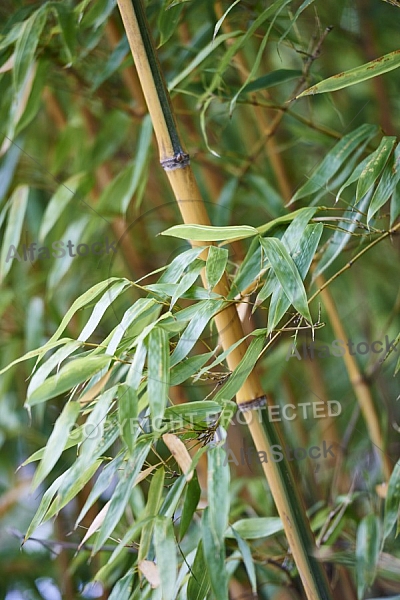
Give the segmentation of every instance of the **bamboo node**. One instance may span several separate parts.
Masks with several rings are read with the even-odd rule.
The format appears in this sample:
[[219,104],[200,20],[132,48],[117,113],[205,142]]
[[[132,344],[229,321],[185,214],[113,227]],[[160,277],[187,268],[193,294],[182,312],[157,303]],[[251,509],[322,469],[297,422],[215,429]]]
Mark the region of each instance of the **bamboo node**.
[[178,169],[185,168],[190,165],[190,155],[183,152],[177,152],[173,157],[169,157],[160,161],[160,163],[165,171],[169,171]]
[[267,397],[264,395],[255,399],[238,403],[238,409],[242,412],[266,406],[267,402]]

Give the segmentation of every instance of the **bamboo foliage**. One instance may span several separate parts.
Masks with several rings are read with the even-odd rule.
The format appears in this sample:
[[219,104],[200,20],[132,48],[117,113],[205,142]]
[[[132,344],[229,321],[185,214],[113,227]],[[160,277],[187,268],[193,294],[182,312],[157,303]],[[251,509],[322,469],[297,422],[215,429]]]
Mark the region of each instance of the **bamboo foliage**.
[[[46,594],[51,581],[68,600],[86,594],[85,584],[98,581],[92,594],[119,600],[225,600],[246,594],[263,598],[380,598],[399,594],[399,556],[395,535],[398,530],[399,482],[395,375],[399,368],[396,322],[399,304],[395,253],[399,231],[400,146],[394,134],[393,91],[398,89],[391,5],[373,4],[377,18],[370,30],[364,5],[326,7],[322,1],[276,0],[270,3],[174,2],[170,0],[103,2],[82,1],[0,8],[5,24],[0,36],[0,280],[0,381],[2,469],[1,524],[6,536],[0,554],[5,573],[0,582],[0,596]],[[384,78],[365,80],[369,65],[348,69],[384,55]],[[344,89],[331,93],[330,75],[347,71]],[[338,353],[332,336],[355,343],[357,350]],[[51,557],[62,547],[57,569],[69,572],[64,586]],[[303,99],[300,92],[317,84],[320,94]],[[346,42],[331,24],[337,17],[346,32]],[[333,399],[341,412],[323,416]],[[24,546],[44,524],[40,541]],[[350,53],[336,51],[350,40]],[[23,496],[29,483],[31,494],[27,503]]]

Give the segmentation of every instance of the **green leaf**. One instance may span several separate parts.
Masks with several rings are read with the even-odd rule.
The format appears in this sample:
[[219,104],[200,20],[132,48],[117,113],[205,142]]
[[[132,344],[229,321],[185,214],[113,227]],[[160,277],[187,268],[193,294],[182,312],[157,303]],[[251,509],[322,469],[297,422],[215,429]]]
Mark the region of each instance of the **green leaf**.
[[[381,178],[377,186],[368,209],[367,220],[367,224],[368,224],[377,211],[387,202],[396,189],[397,181],[399,171],[395,171],[395,160],[393,163],[386,166],[384,170]],[[399,156],[396,162],[398,162],[400,155]]]
[[110,486],[115,478],[116,475],[121,466],[124,457],[123,453],[119,455],[103,467],[92,488],[75,522],[74,529],[76,529],[89,510],[98,499]]
[[106,354],[110,355],[114,355],[126,331],[133,321],[157,304],[155,300],[151,298],[139,298],[124,314],[121,323],[116,327],[107,347]]
[[24,22],[18,37],[15,48],[15,59],[13,73],[13,82],[14,88],[17,92],[23,84],[29,68],[33,61],[40,37],[46,21],[48,7],[46,2],[27,19]]
[[189,579],[187,590],[187,600],[204,600],[206,597],[210,588],[209,576],[206,563],[204,558],[203,544],[201,540],[198,545],[194,561],[191,570],[191,575]]
[[48,378],[45,382],[35,389],[31,395],[27,397],[25,405],[32,406],[64,393],[73,387],[87,380],[96,373],[108,365],[110,361],[110,357],[104,356],[89,356],[73,360],[61,369],[59,373]]
[[211,53],[217,49],[219,45],[223,43],[227,40],[236,37],[242,33],[239,31],[223,34],[214,39],[196,54],[195,58],[190,62],[188,66],[179,72],[168,84],[168,91],[171,91],[175,88],[195,70],[199,64],[205,60]]
[[38,486],[50,472],[58,460],[64,449],[72,426],[75,422],[78,416],[80,410],[80,406],[79,402],[69,402],[64,407],[54,426],[47,443],[44,452],[43,457],[36,471],[32,484],[32,489],[36,489]]
[[38,527],[44,522],[45,516],[52,501],[59,488],[66,474],[65,472],[56,479],[46,491],[43,496],[38,508],[31,522],[25,535],[24,540],[25,542],[30,537],[34,530]]
[[290,201],[289,205],[302,198],[327,187],[329,182],[342,166],[344,166],[349,157],[361,143],[372,138],[377,133],[378,129],[376,126],[364,124],[362,126],[346,135],[336,144],[310,176],[304,185],[299,188]]
[[20,262],[22,257],[18,258],[19,254],[17,248],[20,241],[21,233],[26,211],[29,192],[28,186],[23,185],[16,188],[10,198],[9,203],[11,206],[3,241],[0,257],[0,283],[2,283],[11,268],[14,256]]
[[93,548],[92,555],[96,554],[104,544],[112,533],[119,522],[125,509],[131,495],[135,482],[150,448],[151,443],[148,439],[137,441],[134,453],[126,465],[112,496],[107,515],[101,526],[99,533]]
[[[288,241],[290,253],[298,270],[302,281],[306,277],[323,232],[323,227],[322,223],[307,225],[304,235],[297,241],[294,236]],[[290,302],[279,283],[277,283],[275,276],[267,280],[265,287],[270,284],[273,289],[268,315],[267,335],[273,330],[287,311],[290,305]],[[256,300],[256,305],[259,301],[263,288],[260,292]],[[282,242],[286,241],[283,235]],[[292,247],[292,243],[297,244]]]
[[267,257],[271,264],[273,270],[278,279],[281,284],[286,295],[296,310],[310,323],[312,322],[311,316],[309,311],[305,289],[298,270],[289,253],[281,241],[275,238],[261,238],[260,242],[266,253]]
[[108,597],[108,600],[128,600],[131,596],[133,577],[133,569],[130,569],[113,587],[111,593]]
[[42,242],[57,222],[60,216],[74,197],[86,173],[77,173],[69,178],[57,188],[57,190],[48,203],[45,210],[39,232],[39,241]]
[[169,338],[168,333],[159,327],[155,327],[149,334],[148,343],[148,384],[147,382],[150,410],[152,421],[162,419],[168,401],[169,383],[169,364],[170,360],[169,349]]
[[143,517],[152,519],[143,528],[140,540],[138,555],[138,562],[144,559],[146,559],[149,551],[154,525],[154,519],[158,513],[161,505],[165,475],[164,467],[160,467],[155,473],[151,480],[146,506]]
[[254,227],[248,226],[212,227],[214,226],[192,225],[188,225],[176,225],[160,233],[160,235],[164,235],[188,240],[201,241],[235,240],[248,238],[257,235],[258,231]]
[[196,374],[198,370],[202,368],[207,361],[214,355],[214,352],[210,352],[203,354],[194,356],[188,358],[182,362],[172,367],[170,374],[170,385],[175,386],[180,385]]
[[198,278],[201,272],[204,267],[204,261],[200,260],[197,260],[189,266],[188,271],[177,285],[171,298],[170,309],[171,311],[175,304],[178,299],[184,295],[187,290],[189,290]]
[[70,342],[74,342],[69,338],[64,338],[54,341],[48,342],[42,347],[31,351],[16,359],[9,364],[0,371],[0,375],[2,374],[12,367],[19,363],[32,358],[36,357],[40,354],[43,354],[54,348],[58,346]]
[[322,81],[299,94],[296,98],[318,93],[332,92],[361,82],[383,74],[400,66],[400,50],[396,50],[379,58],[347,71],[340,73]]
[[363,600],[366,589],[375,581],[377,565],[380,551],[380,525],[378,517],[374,514],[369,514],[361,520],[357,530],[356,549],[356,567],[358,600]]
[[74,476],[73,480],[69,482],[67,486],[64,486],[68,476],[72,470],[74,465],[65,473],[61,484],[59,493],[46,513],[42,522],[45,522],[55,515],[72,500],[74,499],[92,477],[99,467],[102,461],[98,459],[87,468]]
[[107,290],[96,304],[88,321],[79,336],[77,340],[84,342],[91,336],[107,309],[122,292],[127,286],[131,285],[131,281],[124,279],[118,281]]
[[113,50],[105,64],[99,72],[96,72],[91,89],[91,93],[95,92],[101,84],[105,81],[119,68],[129,51],[129,44],[126,36],[124,35],[120,40]]
[[232,399],[242,386],[252,370],[258,359],[264,344],[264,338],[261,336],[257,336],[249,345],[244,356],[234,371],[230,376],[228,380],[217,393],[214,397],[214,401],[218,403]]
[[356,202],[360,201],[372,187],[382,171],[387,161],[397,139],[393,136],[391,137],[383,137],[378,148],[370,157],[358,180],[356,194]]
[[130,453],[133,453],[137,431],[136,436],[131,426],[132,421],[136,421],[138,414],[138,397],[135,389],[123,383],[118,390],[118,416],[121,435],[122,438],[128,448]]
[[252,589],[253,594],[256,595],[257,589],[256,573],[254,563],[252,556],[251,551],[248,545],[238,534],[232,526],[232,529],[233,532],[243,559],[244,564],[247,572]]
[[154,538],[156,557],[161,583],[162,596],[163,600],[174,600],[175,596],[174,592],[176,579],[177,563],[174,532],[172,523],[170,517],[162,517],[160,516],[155,519]]
[[179,4],[172,7],[167,8],[163,7],[160,11],[157,23],[160,34],[160,40],[158,48],[164,45],[171,37],[176,29],[178,25],[180,16],[183,8],[183,4]]
[[33,374],[33,375],[27,389],[27,397],[29,397],[45,380],[48,376],[56,367],[58,370],[62,362],[79,348],[81,344],[75,341],[71,341],[66,343],[49,357]]
[[292,19],[290,26],[284,32],[279,40],[278,45],[285,39],[300,15],[306,8],[314,2],[314,0],[304,0],[303,2],[297,10],[295,14]]
[[400,460],[395,465],[390,478],[385,503],[385,508],[383,530],[383,536],[384,540],[389,536],[397,520],[400,525]]
[[276,517],[249,517],[249,518],[238,520],[230,527],[229,527],[225,533],[225,537],[230,538],[236,538],[232,529],[244,539],[257,539],[269,537],[283,531],[283,526],[280,518]]
[[180,541],[183,538],[189,527],[191,523],[199,502],[201,494],[201,490],[200,486],[198,482],[197,474],[195,471],[193,478],[189,481],[186,492],[182,511],[180,519],[179,534]]
[[43,351],[52,343],[58,339],[75,313],[80,309],[89,304],[105,289],[113,282],[121,280],[116,277],[112,277],[95,285],[77,299],[74,302],[63,318],[59,326],[54,334],[42,349]]
[[209,449],[207,454],[208,462],[208,471],[207,475],[208,491],[208,505],[209,509],[208,522],[214,533],[218,539],[222,540],[228,524],[229,511],[230,505],[230,496],[229,492],[230,474],[229,465],[226,459],[226,453],[225,448],[219,446]]
[[208,254],[206,264],[206,275],[208,286],[208,290],[211,291],[217,284],[220,280],[224,273],[228,259],[228,250],[226,249],[210,246]]
[[66,54],[68,62],[72,63],[75,57],[77,38],[77,30],[75,18],[75,13],[69,6],[59,2],[53,2],[51,5],[57,15]]
[[349,241],[352,233],[358,225],[357,221],[360,213],[358,211],[363,212],[370,201],[370,193],[367,194],[357,208],[359,210],[355,212],[353,207],[346,211],[343,216],[344,220],[339,222],[338,228],[330,240],[326,250],[324,253],[313,274],[313,281],[330,265],[341,252]]
[[206,419],[221,412],[221,405],[214,401],[203,400],[201,401],[197,401],[189,402],[168,407],[165,411],[164,416],[165,421],[169,420],[173,422],[175,418],[178,422],[185,421],[189,424],[195,421],[201,421]]
[[203,303],[198,303],[196,309],[196,318],[190,321],[188,325],[180,338],[178,343],[171,357],[171,366],[175,365],[179,362],[184,359],[196,343],[201,334],[212,317],[218,312],[219,312],[226,303],[223,301],[216,301],[210,300]]
[[228,579],[225,564],[225,547],[223,538],[218,537],[210,522],[209,508],[206,508],[203,513],[203,517],[201,523],[204,559],[206,564],[210,579],[211,587],[216,600],[228,600]]
[[264,89],[267,89],[274,86],[285,82],[290,81],[301,76],[303,72],[299,70],[285,69],[279,69],[268,74],[258,78],[253,81],[249,83],[243,88],[241,93],[249,93]]

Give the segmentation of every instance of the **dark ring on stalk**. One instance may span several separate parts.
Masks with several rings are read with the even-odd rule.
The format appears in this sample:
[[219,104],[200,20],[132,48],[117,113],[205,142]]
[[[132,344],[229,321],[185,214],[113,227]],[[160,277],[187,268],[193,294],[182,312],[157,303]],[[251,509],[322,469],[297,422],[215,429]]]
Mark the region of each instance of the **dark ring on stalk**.
[[178,152],[173,157],[167,158],[161,161],[160,162],[164,170],[173,170],[187,167],[190,163],[190,155],[183,152]]
[[255,399],[243,402],[242,403],[238,403],[238,409],[242,412],[265,406],[266,406],[267,402],[267,397],[268,396],[264,395]]

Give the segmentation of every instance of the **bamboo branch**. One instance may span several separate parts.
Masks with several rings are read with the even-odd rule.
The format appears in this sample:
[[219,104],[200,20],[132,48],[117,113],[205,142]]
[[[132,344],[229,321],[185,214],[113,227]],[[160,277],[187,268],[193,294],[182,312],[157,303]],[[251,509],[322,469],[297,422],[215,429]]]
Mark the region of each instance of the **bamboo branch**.
[[[209,225],[209,219],[190,165],[190,160],[180,143],[169,97],[161,72],[149,32],[149,28],[141,0],[117,0],[138,74],[152,120],[159,148],[161,165],[165,170],[176,197],[183,219],[187,223]],[[330,600],[332,596],[326,574],[322,566],[314,557],[315,544],[301,497],[297,493],[295,483],[286,459],[278,463],[274,462],[262,463],[270,488],[283,524],[288,541],[307,596],[308,600]],[[245,417],[255,444],[258,451],[268,451],[272,444],[281,442],[279,435],[266,418],[262,425],[255,412],[267,402],[254,369],[238,393],[236,400]],[[224,349],[231,347],[235,342],[243,337],[243,330],[235,307],[230,305],[215,318],[216,324]],[[233,371],[242,359],[248,346],[243,341],[228,357],[228,366]],[[226,274],[213,291],[226,296],[230,288]],[[200,245],[197,241],[192,245]]]

